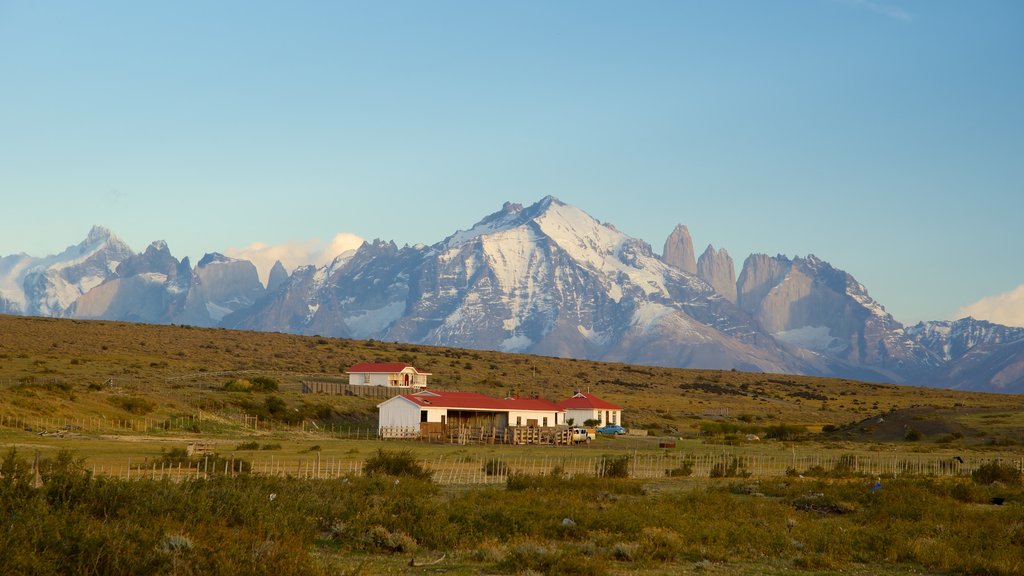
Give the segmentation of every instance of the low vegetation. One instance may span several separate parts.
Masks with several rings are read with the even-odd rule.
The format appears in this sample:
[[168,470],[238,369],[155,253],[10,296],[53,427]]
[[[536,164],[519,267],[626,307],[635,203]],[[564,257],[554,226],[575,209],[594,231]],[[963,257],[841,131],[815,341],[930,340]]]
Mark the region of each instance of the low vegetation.
[[38,482],[31,462],[12,449],[0,460],[0,512],[9,520],[0,536],[0,572],[14,574],[343,574],[356,558],[364,573],[377,573],[374,562],[388,563],[393,554],[410,559],[445,556],[447,573],[617,574],[640,570],[673,571],[682,567],[716,566],[719,572],[765,562],[785,571],[842,571],[848,568],[1012,576],[1024,572],[1023,490],[1019,482],[983,484],[963,479],[945,481],[914,479],[883,480],[878,486],[862,479],[789,479],[708,483],[676,491],[627,479],[511,475],[506,486],[446,492],[422,477],[406,452],[379,451],[366,461],[374,473],[329,481],[243,476],[177,482],[145,480],[119,481],[92,477],[85,462],[67,451],[37,463]]

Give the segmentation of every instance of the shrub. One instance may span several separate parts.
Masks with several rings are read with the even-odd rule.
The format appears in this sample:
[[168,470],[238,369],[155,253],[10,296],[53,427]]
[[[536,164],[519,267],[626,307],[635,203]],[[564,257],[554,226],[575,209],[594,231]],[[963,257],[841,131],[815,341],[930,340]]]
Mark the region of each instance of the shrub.
[[383,526],[377,525],[371,529],[369,536],[370,542],[378,548],[394,552],[415,552],[418,547],[416,540],[407,534],[399,530],[391,531]]
[[603,457],[598,466],[598,476],[610,478],[628,478],[630,474],[630,464],[631,458],[627,455],[615,457]]
[[111,404],[127,412],[138,415],[145,415],[152,411],[155,407],[154,403],[142,398],[117,396],[109,399]]
[[232,379],[224,385],[223,390],[231,392],[249,392],[253,387],[252,382],[246,379]]
[[906,433],[904,437],[905,441],[914,442],[919,441],[923,438],[923,434],[919,431],[913,428],[909,428]]
[[503,461],[496,459],[488,459],[483,466],[483,470],[487,476],[496,476],[507,475],[509,470],[508,465]]
[[975,470],[971,474],[973,481],[979,484],[991,484],[998,482],[1009,484],[1021,484],[1021,472],[1014,465],[995,460],[980,466]]
[[259,443],[255,441],[245,442],[236,445],[236,450],[240,451],[251,450],[259,450]]
[[363,469],[364,473],[369,476],[383,475],[392,476],[406,476],[424,480],[430,480],[432,476],[431,472],[423,468],[410,450],[390,451],[378,449],[377,454],[366,460]]
[[687,477],[692,475],[693,465],[693,461],[688,459],[687,460],[683,460],[677,468],[669,469],[666,470],[666,475],[670,477]]
[[279,384],[274,378],[260,376],[262,377],[253,378],[251,381],[253,391],[264,392],[275,392],[279,390]]
[[765,438],[781,440],[793,440],[801,438],[807,435],[807,430],[805,426],[789,424],[780,424],[767,427],[764,431]]
[[712,468],[709,475],[713,478],[740,477],[748,477],[752,474],[740,465],[739,458],[733,457],[728,463],[724,462],[717,462]]

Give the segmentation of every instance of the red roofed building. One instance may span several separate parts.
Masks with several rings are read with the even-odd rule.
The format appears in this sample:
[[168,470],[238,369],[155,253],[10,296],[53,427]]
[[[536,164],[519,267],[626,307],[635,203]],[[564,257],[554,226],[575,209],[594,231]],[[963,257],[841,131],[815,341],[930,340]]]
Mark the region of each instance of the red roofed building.
[[566,411],[566,420],[572,419],[575,425],[579,426],[588,420],[597,420],[600,427],[609,424],[622,424],[621,414],[622,408],[601,399],[588,392],[578,392],[570,398],[557,403],[558,407]]
[[[494,429],[500,434],[506,427],[552,427],[565,425],[565,411],[554,403],[538,398],[496,398],[472,392],[423,391],[396,396],[378,404],[379,414],[379,433],[386,438],[392,436],[391,430],[403,430],[420,429],[422,424],[439,424],[449,427],[467,426]],[[407,437],[409,433],[403,432],[400,436]]]
[[349,375],[349,384],[354,385],[396,387],[427,388],[427,378],[432,373],[420,371],[408,364],[399,362],[390,362],[388,363],[359,363],[350,367],[346,371]]

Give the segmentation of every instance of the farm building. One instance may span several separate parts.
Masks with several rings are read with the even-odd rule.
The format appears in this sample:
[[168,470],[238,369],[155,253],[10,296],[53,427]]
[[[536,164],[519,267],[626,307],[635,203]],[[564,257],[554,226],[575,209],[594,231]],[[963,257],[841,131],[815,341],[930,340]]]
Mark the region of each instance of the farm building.
[[408,364],[399,362],[390,362],[388,363],[359,363],[352,366],[347,369],[350,385],[420,388],[427,388],[427,378],[431,373],[423,372]]
[[576,392],[571,398],[558,402],[557,406],[565,411],[566,422],[571,419],[575,425],[581,425],[588,420],[596,420],[599,426],[610,424],[622,424],[622,408],[601,399],[588,392]]
[[496,398],[471,392],[428,391],[424,390],[391,398],[379,404],[379,432],[383,437],[408,436],[418,436],[422,430],[445,430],[461,428],[472,428],[493,430],[495,434],[502,435],[507,427],[556,427],[565,425],[565,411],[553,403],[539,398]]

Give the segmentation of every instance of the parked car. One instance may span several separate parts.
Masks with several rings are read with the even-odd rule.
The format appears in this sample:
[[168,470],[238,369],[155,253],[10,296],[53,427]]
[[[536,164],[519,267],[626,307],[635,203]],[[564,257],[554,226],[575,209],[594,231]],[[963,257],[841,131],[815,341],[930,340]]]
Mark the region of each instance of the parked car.
[[626,433],[626,429],[620,425],[616,424],[608,424],[595,430],[599,433],[609,435],[620,435]]

